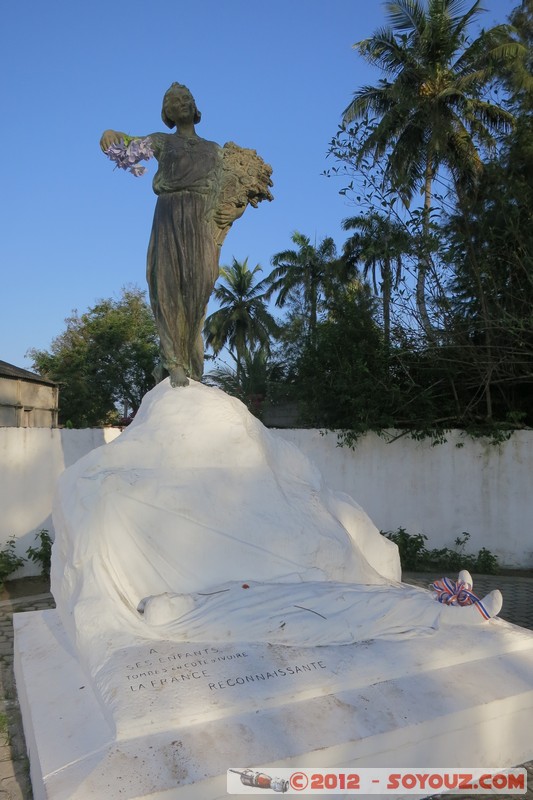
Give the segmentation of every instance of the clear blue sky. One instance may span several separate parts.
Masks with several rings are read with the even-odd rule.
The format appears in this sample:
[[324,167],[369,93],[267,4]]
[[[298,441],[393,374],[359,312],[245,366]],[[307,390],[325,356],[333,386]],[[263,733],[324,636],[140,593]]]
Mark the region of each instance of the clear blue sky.
[[[67,0],[29,0],[4,4],[2,11],[1,74],[2,154],[0,262],[1,268],[0,359],[30,369],[25,353],[30,347],[49,348],[52,338],[64,330],[64,319],[74,308],[82,312],[103,297],[118,297],[124,284],[145,285],[145,257],[155,199],[151,187],[155,163],[149,162],[147,175],[138,179],[114,168],[97,147],[102,130],[113,127],[137,135],[165,129],[159,118],[163,93],[174,80],[187,84],[192,91],[203,116],[197,133],[222,144],[229,140],[254,149],[274,168],[274,202],[247,211],[231,230],[223,248],[221,264],[248,257],[252,267],[259,262],[267,275],[272,254],[291,246],[290,237],[296,229],[317,240],[329,235],[340,245],[345,240],[340,221],[357,211],[338,192],[342,182],[320,175],[330,165],[326,150],[355,88],[377,79],[351,47],[384,23],[384,9],[380,0],[349,0],[341,4],[324,0],[128,0],[122,3]],[[518,0],[485,0],[484,27],[504,21]]]

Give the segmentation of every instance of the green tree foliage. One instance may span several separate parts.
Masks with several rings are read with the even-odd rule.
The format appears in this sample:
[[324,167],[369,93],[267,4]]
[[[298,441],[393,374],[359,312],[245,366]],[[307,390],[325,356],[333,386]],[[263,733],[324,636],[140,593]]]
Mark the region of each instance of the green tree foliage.
[[[463,0],[428,0],[426,7],[418,0],[400,0],[386,4],[388,26],[378,29],[370,38],[355,44],[360,55],[383,72],[378,85],[359,88],[344,113],[344,125],[356,122],[352,138],[348,137],[347,150],[337,149],[336,154],[343,158],[352,158],[357,168],[368,155],[385,162],[384,179],[407,205],[419,189],[423,195],[422,232],[424,241],[429,241],[434,181],[444,167],[452,177],[456,189],[476,183],[482,170],[480,150],[487,151],[495,147],[496,135],[511,128],[513,117],[509,110],[487,100],[487,94],[497,69],[512,62],[524,48],[511,37],[509,26],[499,25],[473,39],[468,36],[469,27],[482,9],[478,0],[466,12]],[[426,278],[432,264],[429,254],[422,249],[418,266],[416,297],[421,324],[428,334],[433,331],[426,304]]]
[[317,246],[311,245],[310,238],[296,231],[291,238],[297,248],[281,251],[273,256],[272,261],[274,269],[269,277],[270,285],[269,295],[276,294],[276,306],[283,308],[287,303],[297,305],[301,302],[301,316],[305,322],[306,335],[313,341],[317,326],[319,308],[321,299],[331,291],[338,276],[338,263],[335,244],[332,238],[327,237]]
[[221,282],[215,287],[214,296],[221,306],[205,320],[204,331],[207,346],[213,350],[215,356],[226,346],[235,352],[237,382],[244,367],[246,354],[257,347],[269,352],[271,337],[277,333],[277,325],[272,315],[268,312],[266,304],[267,290],[267,279],[255,283],[255,277],[262,268],[258,265],[251,271],[248,266],[248,258],[241,262],[234,258],[231,266],[221,268],[220,272]]
[[[344,440],[350,442],[363,429],[394,427],[415,436],[430,435],[439,442],[448,428],[457,427],[499,438],[508,427],[533,423],[531,384],[533,380],[532,311],[533,249],[531,239],[533,207],[533,130],[531,96],[533,5],[526,0],[511,14],[515,28],[501,24],[472,38],[470,28],[482,10],[479,1],[466,5],[458,0],[401,0],[387,3],[387,25],[357,47],[360,55],[382,70],[382,79],[374,86],[361,87],[346,110],[343,127],[330,146],[338,165],[328,172],[352,176],[344,190],[362,209],[343,224],[353,233],[344,246],[345,266],[361,269],[383,301],[383,321],[363,300],[368,289],[341,303],[328,303],[328,313],[317,324],[316,351],[298,344],[299,318],[294,313],[285,329],[286,352],[291,356],[291,380],[305,399],[308,423],[345,429]],[[420,190],[422,203],[408,206]],[[359,326],[365,331],[366,351]]]
[[40,374],[60,384],[59,405],[60,422],[75,427],[97,426],[116,423],[127,412],[136,411],[144,394],[155,385],[153,373],[158,360],[158,340],[152,313],[146,301],[144,292],[137,288],[124,288],[119,300],[109,299],[100,300],[86,312],[80,315],[76,312],[66,319],[66,330],[53,340],[49,351],[33,349],[28,352],[33,361],[33,368]]
[[[382,295],[383,322],[385,342],[389,346],[391,335],[391,301],[393,291],[398,289],[402,275],[402,261],[413,249],[412,237],[406,227],[396,220],[377,212],[361,214],[343,220],[343,228],[347,231],[355,231],[344,244],[344,257],[347,265],[354,267],[362,265],[364,279],[371,273],[374,292]],[[381,279],[378,287],[378,270]]]
[[386,343],[379,313],[378,303],[368,284],[356,279],[342,287],[338,287],[327,303],[327,315],[317,325],[315,341],[311,344],[308,338],[298,337],[298,318],[293,318],[284,333],[283,349],[291,392],[288,397],[299,400],[302,422],[308,426],[329,428],[338,432],[340,442],[352,446],[363,432],[370,430],[381,432],[391,428],[400,429],[416,437],[430,436],[436,441],[442,438],[442,428],[450,427],[458,415],[444,364],[435,359],[433,350],[421,340],[395,327],[392,332],[391,343]]
[[391,397],[388,385],[388,357],[382,331],[376,320],[377,305],[368,285],[353,281],[348,285],[335,291],[329,302],[326,318],[318,322],[314,342],[303,340],[295,365],[294,385],[301,408],[303,420],[310,425],[350,431],[353,436],[368,429],[378,429],[392,424]]
[[502,78],[511,98],[512,108],[518,113],[526,111],[533,112],[533,4],[531,0],[523,0],[511,13],[510,22],[514,29],[514,36],[524,49],[523,55],[513,60],[502,72]]
[[513,134],[509,138],[500,158],[487,166],[478,191],[463,202],[460,209],[449,220],[448,229],[450,267],[453,271],[450,296],[452,345],[456,348],[457,370],[462,376],[456,381],[467,394],[463,401],[479,416],[492,420],[533,423],[533,148],[533,118],[522,116]]
[[261,417],[264,403],[273,386],[285,380],[284,366],[279,360],[270,356],[263,347],[253,351],[245,350],[238,376],[236,370],[227,365],[222,366],[207,373],[205,377],[205,383],[219,387],[227,393],[240,399],[254,415]]

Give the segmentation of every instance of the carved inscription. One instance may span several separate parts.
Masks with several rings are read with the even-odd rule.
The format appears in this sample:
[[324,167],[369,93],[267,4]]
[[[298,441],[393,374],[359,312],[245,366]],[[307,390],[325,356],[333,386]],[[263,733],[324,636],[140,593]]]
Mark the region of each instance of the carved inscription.
[[209,689],[211,690],[228,688],[241,686],[250,683],[260,683],[267,680],[286,677],[306,672],[311,672],[315,670],[326,669],[326,665],[321,661],[316,661],[305,664],[294,665],[253,674],[241,675],[213,683],[209,683]]
[[[125,679],[130,692],[159,691],[172,687],[176,691],[180,686],[189,687],[199,681],[210,693],[228,689],[235,689],[248,684],[260,684],[273,680],[298,679],[306,674],[328,669],[326,664],[321,660],[275,666],[271,663],[268,669],[254,667],[247,669],[248,652],[242,651],[229,653],[221,652],[218,648],[209,646],[204,648],[185,650],[176,650],[166,654],[155,648],[150,648],[145,653],[137,653],[137,660],[133,661],[125,666]],[[221,666],[224,670],[221,676]]]
[[138,660],[126,666],[127,673],[126,678],[130,691],[135,692],[150,689],[160,690],[165,687],[210,678],[207,668],[211,659],[216,660],[218,648],[207,647],[196,650],[184,651],[176,651],[169,654],[162,654],[155,648],[150,648],[146,658]]

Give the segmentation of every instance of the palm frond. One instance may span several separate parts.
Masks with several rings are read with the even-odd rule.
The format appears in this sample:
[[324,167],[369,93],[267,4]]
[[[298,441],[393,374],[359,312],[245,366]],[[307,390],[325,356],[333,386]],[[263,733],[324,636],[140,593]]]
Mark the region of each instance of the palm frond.
[[416,0],[399,0],[396,2],[389,2],[385,3],[385,7],[388,21],[394,31],[413,31],[421,35],[426,25],[426,16],[423,6]]

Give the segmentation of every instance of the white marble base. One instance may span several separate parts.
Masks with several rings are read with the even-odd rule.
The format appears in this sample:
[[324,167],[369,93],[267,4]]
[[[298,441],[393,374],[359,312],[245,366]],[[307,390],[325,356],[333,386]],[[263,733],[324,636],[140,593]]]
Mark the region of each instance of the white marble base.
[[114,712],[106,717],[87,677],[72,654],[56,610],[15,614],[15,672],[29,754],[34,800],[213,800],[226,797],[226,769],[247,766],[273,772],[275,767],[511,767],[533,758],[531,723],[533,711],[533,633],[496,619],[477,629],[450,628],[406,642],[371,641],[349,646],[300,649],[253,645],[179,645],[169,642],[148,642],[115,654],[106,669],[104,684],[111,687],[104,701]]

